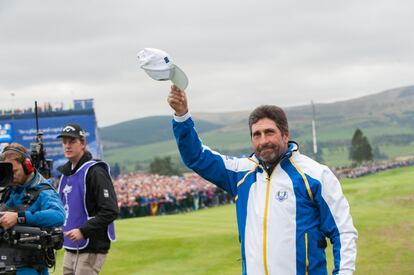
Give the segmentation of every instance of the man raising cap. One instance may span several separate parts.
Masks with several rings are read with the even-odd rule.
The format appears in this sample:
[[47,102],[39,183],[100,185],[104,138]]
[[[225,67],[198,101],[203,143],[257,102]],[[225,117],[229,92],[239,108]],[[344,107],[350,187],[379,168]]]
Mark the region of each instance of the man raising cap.
[[86,148],[86,139],[84,131],[78,124],[70,123],[63,128],[58,138],[61,138],[64,154],[69,161],[58,169],[62,174],[59,184],[58,192],[66,210],[65,222],[63,226],[65,238],[63,246],[66,250],[64,256],[63,275],[75,274],[80,275],[99,274],[110,247],[110,242],[115,240],[114,220],[118,217],[119,211],[117,204],[117,199],[109,172],[109,166],[104,162],[92,159],[92,155]]
[[223,155],[205,146],[199,138],[189,111],[187,96],[184,91],[173,85],[167,100],[174,112],[173,130],[181,157],[186,165],[207,180],[213,183],[235,197],[239,233],[241,245],[242,275],[269,275],[278,274],[289,275],[328,274],[325,251],[327,243],[326,238],[330,239],[333,249],[333,260],[334,268],[331,274],[350,275],[355,272],[357,231],[354,227],[348,202],[342,192],[340,182],[328,168],[300,153],[298,144],[290,140],[288,121],[284,110],[274,105],[262,105],[253,110],[248,118],[251,144],[255,152],[249,157],[238,158]]

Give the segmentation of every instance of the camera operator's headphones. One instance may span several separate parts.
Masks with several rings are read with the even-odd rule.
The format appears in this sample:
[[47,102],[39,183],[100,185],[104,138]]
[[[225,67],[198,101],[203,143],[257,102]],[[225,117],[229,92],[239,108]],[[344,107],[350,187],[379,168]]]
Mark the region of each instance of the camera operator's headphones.
[[3,151],[2,153],[4,154],[5,152],[10,151],[16,152],[23,156],[24,158],[24,159],[21,163],[25,174],[28,175],[34,172],[34,168],[29,155],[26,153],[18,149],[12,147],[8,147],[6,146]]

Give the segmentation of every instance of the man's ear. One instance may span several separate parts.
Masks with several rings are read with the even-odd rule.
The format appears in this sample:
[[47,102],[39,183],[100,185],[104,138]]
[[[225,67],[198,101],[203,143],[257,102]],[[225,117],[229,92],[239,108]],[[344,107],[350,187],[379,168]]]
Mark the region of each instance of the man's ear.
[[282,134],[282,136],[283,142],[287,144],[289,141],[290,137],[289,132]]

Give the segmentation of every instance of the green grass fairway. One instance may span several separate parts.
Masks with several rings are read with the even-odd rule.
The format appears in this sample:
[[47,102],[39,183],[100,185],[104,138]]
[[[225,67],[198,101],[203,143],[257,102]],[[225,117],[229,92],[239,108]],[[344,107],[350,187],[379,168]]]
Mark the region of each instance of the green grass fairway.
[[[178,215],[119,220],[116,223],[118,239],[113,245],[101,274],[155,274],[221,274],[226,275],[241,274],[241,265],[234,205],[220,207]],[[414,167],[409,167],[379,173],[375,175],[353,180],[342,180],[343,188],[350,203],[355,226],[359,232],[357,267],[357,274],[414,274]],[[53,274],[61,274],[62,253],[60,250],[57,269]],[[332,254],[327,249],[328,261],[332,263]]]

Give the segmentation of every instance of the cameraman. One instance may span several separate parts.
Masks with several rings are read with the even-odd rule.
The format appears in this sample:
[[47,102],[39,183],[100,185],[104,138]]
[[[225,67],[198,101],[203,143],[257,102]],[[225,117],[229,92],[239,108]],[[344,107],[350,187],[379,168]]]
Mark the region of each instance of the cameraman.
[[[0,157],[1,161],[12,163],[13,175],[13,183],[8,185],[1,199],[1,208],[7,210],[0,212],[0,225],[5,230],[13,228],[16,224],[33,227],[50,228],[62,226],[64,222],[65,212],[62,204],[58,195],[53,188],[51,182],[45,179],[33,166],[29,156],[25,147],[17,143],[13,143],[5,147]],[[16,246],[9,245],[12,249],[13,253],[9,258],[18,259],[31,259],[28,263],[23,263],[19,262],[15,263],[17,270],[17,275],[36,274],[49,274],[45,256],[42,251],[30,250],[26,248],[20,248]],[[35,254],[36,260],[32,261]],[[3,248],[7,244],[2,244]]]

